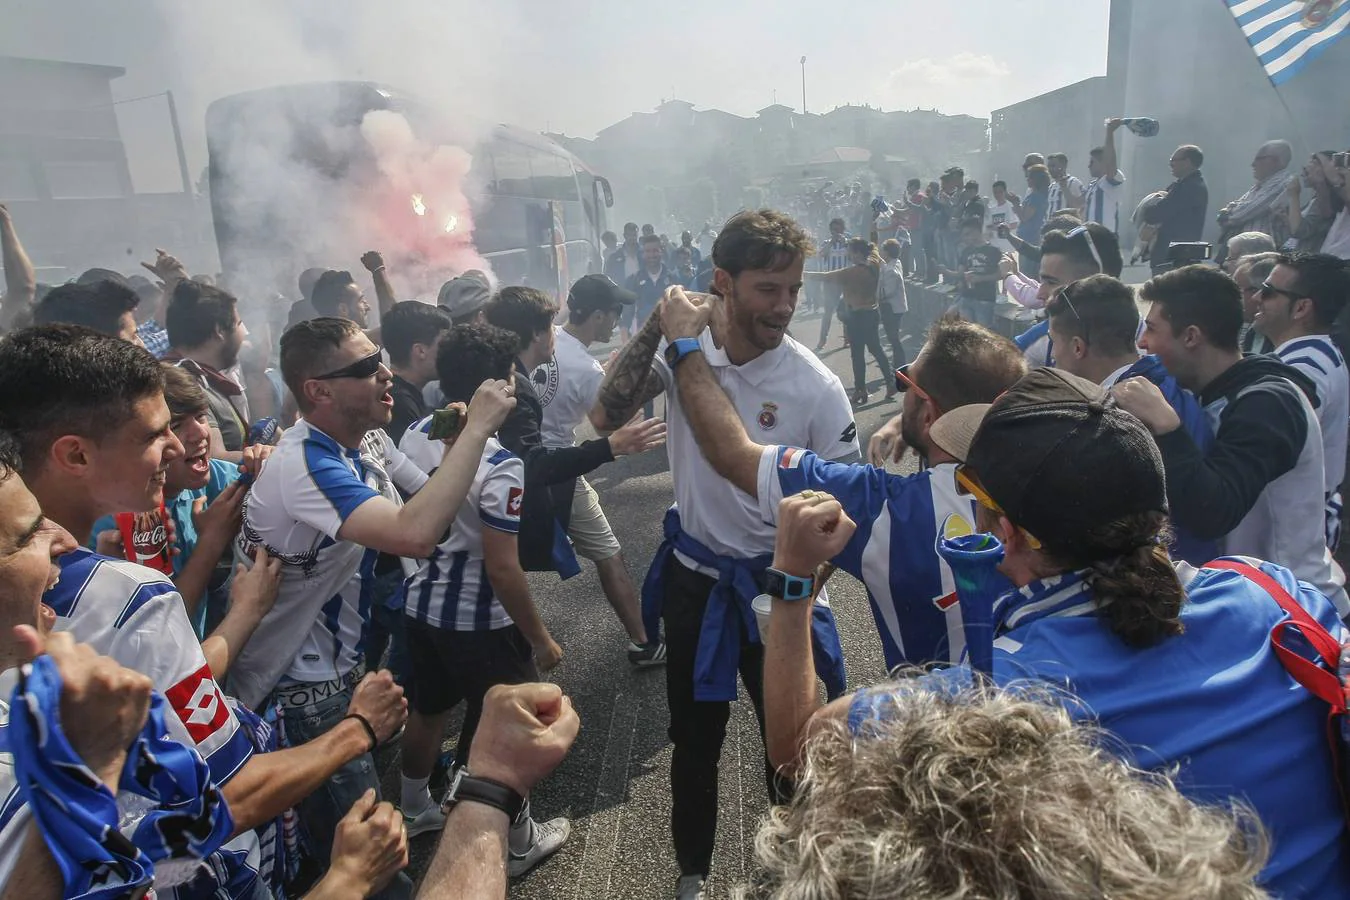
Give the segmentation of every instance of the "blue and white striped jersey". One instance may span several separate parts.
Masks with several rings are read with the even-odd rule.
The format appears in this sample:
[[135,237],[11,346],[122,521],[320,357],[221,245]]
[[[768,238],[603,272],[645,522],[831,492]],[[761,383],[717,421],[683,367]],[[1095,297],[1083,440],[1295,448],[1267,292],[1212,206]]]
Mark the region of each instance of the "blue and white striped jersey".
[[1347,442],[1350,430],[1350,378],[1344,358],[1328,335],[1309,335],[1284,342],[1274,350],[1274,355],[1287,364],[1301,371],[1313,381],[1317,396],[1316,414],[1322,434],[1327,514],[1327,545],[1334,550],[1339,541],[1342,502],[1339,491],[1346,473]]
[[[507,450],[493,437],[486,442],[474,481],[447,534],[429,559],[420,561],[418,572],[408,580],[404,615],[434,627],[456,631],[482,631],[503,628],[513,623],[494,593],[484,567],[483,528],[490,528],[512,534],[518,533],[523,496],[523,462]],[[431,416],[411,425],[400,440],[400,448],[410,460],[430,475],[439,466],[444,455],[444,442],[428,438]]]
[[[161,572],[127,561],[110,559],[81,548],[59,558],[60,581],[45,593],[42,601],[57,613],[57,629],[150,679],[155,690],[164,695],[177,716],[165,718],[169,735],[181,743],[195,748],[207,763],[216,784],[226,784],[254,754],[253,745],[213,678],[176,587]],[[258,834],[251,829],[235,837],[210,858],[210,864],[189,884],[156,892],[167,900],[242,900],[253,897],[261,858]],[[12,766],[0,765],[0,793],[4,798],[0,811],[0,846],[7,846],[12,827],[27,819],[26,809],[21,816]],[[14,682],[6,680],[6,698]]]
[[857,531],[841,553],[833,560],[836,566],[861,580],[867,588],[888,668],[907,663],[959,662],[965,647],[964,631],[952,573],[934,549],[939,529],[952,513],[974,523],[973,499],[957,494],[954,463],[938,465],[912,476],[899,476],[871,466],[830,462],[809,451],[791,447],[768,446],[761,456],[758,491],[760,510],[766,521],[776,525],[779,502],[785,497],[811,488],[832,494],[857,524]]
[[359,661],[372,598],[371,589],[376,552],[337,537],[348,515],[376,496],[401,505],[398,488],[413,494],[427,482],[426,474],[407,459],[381,429],[367,433],[358,449],[346,448],[303,419],[287,430],[247,494],[236,552],[251,561],[252,550],[260,544],[283,563],[280,595],[232,666],[229,677],[231,692],[255,709],[279,682],[323,682],[348,674]]

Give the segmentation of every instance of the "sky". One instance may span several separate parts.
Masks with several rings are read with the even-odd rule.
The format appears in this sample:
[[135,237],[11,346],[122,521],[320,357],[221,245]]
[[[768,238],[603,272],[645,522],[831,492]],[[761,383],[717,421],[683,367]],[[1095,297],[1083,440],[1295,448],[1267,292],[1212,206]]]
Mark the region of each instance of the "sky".
[[178,180],[164,98],[134,99],[174,90],[193,177],[205,165],[204,113],[210,101],[234,92],[281,83],[345,78],[380,80],[477,119],[584,137],[671,97],[747,116],[775,102],[802,108],[802,55],[806,55],[806,109],[818,113],[849,102],[889,109],[929,108],[984,117],[992,110],[1105,71],[1108,0],[963,0],[863,0],[833,5],[807,0],[729,4],[722,0],[687,0],[657,4],[555,0],[241,0],[0,0],[0,53],[122,66],[128,73],[112,84],[119,117],[138,191],[175,190]]

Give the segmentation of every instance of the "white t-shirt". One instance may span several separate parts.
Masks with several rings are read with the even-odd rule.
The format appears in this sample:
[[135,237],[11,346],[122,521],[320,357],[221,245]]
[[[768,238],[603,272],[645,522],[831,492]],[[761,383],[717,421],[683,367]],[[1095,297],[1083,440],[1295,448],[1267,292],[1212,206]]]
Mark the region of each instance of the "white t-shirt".
[[[716,347],[708,328],[700,336],[700,345],[721,387],[729,395],[752,441],[765,445],[784,444],[814,450],[821,458],[851,461],[858,459],[859,449],[850,401],[840,379],[813,354],[788,336],[778,347],[741,366],[733,366],[723,350]],[[679,401],[678,388],[664,358],[664,342],[653,363],[668,392],[667,443],[675,497],[684,531],[717,554],[745,559],[773,551],[776,530],[762,519],[757,501],[716,474],[700,450]],[[685,566],[708,572],[677,552]]]
[[605,373],[598,360],[591,356],[584,344],[561,327],[555,327],[555,352],[549,360],[534,370],[531,377],[543,407],[541,433],[543,446],[550,448],[565,448],[575,444],[575,430],[594,405]]
[[1006,224],[1015,231],[1020,221],[1011,202],[1006,200],[1001,204],[993,204],[992,199],[986,208],[984,222],[986,240],[1006,253],[1014,253],[1014,248],[1010,240],[999,237],[997,225]]
[[1123,186],[1126,180],[1122,172],[1118,170],[1110,177],[1104,176],[1094,179],[1085,189],[1083,195],[1083,221],[1101,224],[1115,233],[1119,234],[1120,224],[1120,207],[1123,194]]
[[[523,462],[493,438],[487,440],[473,483],[446,536],[429,559],[419,561],[419,571],[408,580],[404,615],[437,628],[459,631],[480,631],[504,628],[513,622],[495,595],[484,567],[483,528],[490,528],[517,535],[523,498]],[[413,424],[400,440],[400,448],[415,465],[431,474],[444,458],[444,442],[428,438],[431,416]]]
[[366,434],[358,451],[345,448],[302,418],[283,435],[246,496],[241,531],[236,543],[236,558],[251,560],[252,549],[260,544],[282,562],[281,586],[275,605],[264,618],[230,670],[228,683],[236,696],[255,709],[280,681],[321,682],[341,677],[353,669],[361,657],[362,642],[369,609],[362,606],[363,587],[371,581],[377,552],[337,537],[348,515],[378,495],[396,504],[402,503],[395,485],[411,494],[423,487],[428,476],[399,451],[381,429]]

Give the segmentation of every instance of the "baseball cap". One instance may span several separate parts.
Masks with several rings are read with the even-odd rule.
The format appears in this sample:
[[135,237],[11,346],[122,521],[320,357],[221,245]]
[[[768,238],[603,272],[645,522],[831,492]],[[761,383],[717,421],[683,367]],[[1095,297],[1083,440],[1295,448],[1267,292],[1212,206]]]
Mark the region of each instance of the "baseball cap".
[[1109,393],[1096,384],[1055,368],[1038,368],[1022,378],[988,407],[965,455],[966,463],[990,498],[1004,510],[1010,520],[1040,540],[1052,553],[1092,555],[1098,549],[1088,543],[1090,531],[1129,515],[1167,511],[1164,469],[1158,448],[1147,428],[1136,418],[1118,407]]
[[92,285],[105,280],[112,281],[124,287],[131,287],[126,276],[116,271],[104,268],[91,268],[80,274],[76,280],[78,285]]
[[937,447],[958,460],[964,462],[968,455],[970,446],[979,427],[991,404],[969,404],[954,409],[942,415],[929,427],[929,438]]
[[579,278],[571,287],[567,300],[568,308],[580,312],[590,312],[636,303],[637,295],[621,287],[609,277],[603,274],[591,274]]
[[445,309],[453,319],[468,316],[485,306],[491,297],[491,287],[485,274],[478,270],[468,270],[460,275],[444,283],[438,294],[437,305]]

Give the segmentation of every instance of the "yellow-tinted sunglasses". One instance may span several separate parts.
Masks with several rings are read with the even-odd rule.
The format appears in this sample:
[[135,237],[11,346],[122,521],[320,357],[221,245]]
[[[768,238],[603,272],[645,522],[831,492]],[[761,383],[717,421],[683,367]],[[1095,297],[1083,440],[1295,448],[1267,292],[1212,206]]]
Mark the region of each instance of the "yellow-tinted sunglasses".
[[[961,463],[955,471],[958,493],[973,496],[979,504],[994,513],[1006,518],[1007,514],[1002,508],[991,496],[980,482],[975,472],[967,464]],[[1043,546],[1038,539],[1024,528],[1018,528],[1027,540],[1032,550],[1040,550]]]

